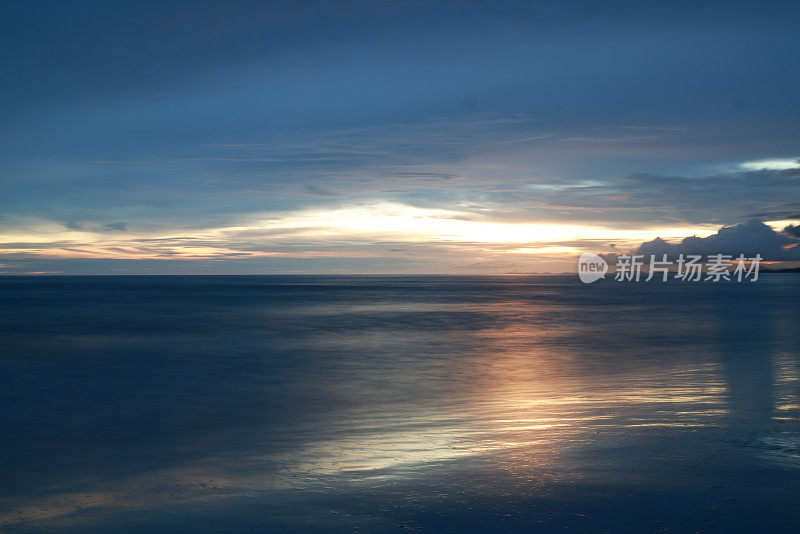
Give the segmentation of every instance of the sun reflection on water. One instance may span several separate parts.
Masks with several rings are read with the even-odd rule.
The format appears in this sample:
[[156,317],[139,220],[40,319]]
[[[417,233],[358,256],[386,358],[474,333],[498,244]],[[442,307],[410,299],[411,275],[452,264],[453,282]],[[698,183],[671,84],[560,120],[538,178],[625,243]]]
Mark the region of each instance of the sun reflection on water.
[[795,356],[783,353],[775,357],[774,368],[775,394],[775,412],[772,418],[778,421],[800,421],[800,364]]
[[530,476],[552,464],[565,450],[594,442],[601,435],[618,435],[635,428],[698,428],[718,424],[727,413],[727,386],[716,362],[697,363],[692,367],[678,367],[655,371],[651,368],[601,375],[594,374],[568,350],[531,346],[536,334],[530,331],[496,332],[484,337],[485,345],[482,357],[464,358],[474,368],[471,381],[462,384],[457,397],[446,403],[410,409],[406,404],[352,412],[343,417],[333,433],[298,452],[291,469],[309,476],[340,474],[355,478],[375,475],[412,478],[435,464],[461,459],[486,460],[511,466],[517,474]]

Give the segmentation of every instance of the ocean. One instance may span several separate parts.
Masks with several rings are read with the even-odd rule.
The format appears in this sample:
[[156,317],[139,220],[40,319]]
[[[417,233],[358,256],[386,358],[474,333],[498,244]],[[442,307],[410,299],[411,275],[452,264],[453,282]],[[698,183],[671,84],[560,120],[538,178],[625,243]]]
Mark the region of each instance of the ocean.
[[211,532],[791,532],[800,525],[800,274],[763,274],[756,283],[580,283],[576,277],[526,276],[49,276],[0,278],[0,533]]

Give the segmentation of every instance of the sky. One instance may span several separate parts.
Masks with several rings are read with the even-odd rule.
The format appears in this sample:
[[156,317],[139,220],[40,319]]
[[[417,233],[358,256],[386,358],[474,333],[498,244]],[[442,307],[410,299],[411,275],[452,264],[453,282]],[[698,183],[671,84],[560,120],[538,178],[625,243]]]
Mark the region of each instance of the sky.
[[800,261],[800,101],[800,42],[796,36],[800,4],[789,2],[490,2],[486,1],[306,2],[103,2],[4,1],[0,34],[0,274],[536,273],[570,271],[581,251],[679,250],[684,240],[713,254],[721,243],[732,250],[765,250],[773,260]]

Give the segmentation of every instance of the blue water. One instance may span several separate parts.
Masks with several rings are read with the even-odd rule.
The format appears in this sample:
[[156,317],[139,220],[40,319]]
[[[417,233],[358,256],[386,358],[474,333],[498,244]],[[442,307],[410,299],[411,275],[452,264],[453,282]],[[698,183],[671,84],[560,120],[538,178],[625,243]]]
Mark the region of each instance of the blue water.
[[763,275],[757,283],[581,283],[570,277],[0,277],[0,532],[698,532],[789,532],[797,529],[800,498],[800,275]]

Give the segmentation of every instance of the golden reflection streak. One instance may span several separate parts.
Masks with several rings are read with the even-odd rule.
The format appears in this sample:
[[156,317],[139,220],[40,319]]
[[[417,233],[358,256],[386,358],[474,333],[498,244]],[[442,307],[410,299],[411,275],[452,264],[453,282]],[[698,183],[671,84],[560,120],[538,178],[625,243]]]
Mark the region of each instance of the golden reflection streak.
[[783,353],[775,357],[774,366],[775,400],[775,412],[773,419],[779,421],[800,421],[800,363],[795,355]]
[[[399,408],[378,418],[362,412],[347,414],[343,421],[361,421],[361,427],[345,424],[336,432],[343,437],[323,439],[299,452],[300,461],[292,468],[307,475],[324,475],[375,472],[387,476],[413,475],[421,466],[463,458],[487,458],[508,472],[526,478],[539,476],[571,447],[592,442],[600,431],[621,435],[625,428],[700,428],[719,423],[727,413],[727,386],[718,362],[697,362],[690,368],[676,368],[665,374],[663,369],[646,368],[617,376],[599,376],[589,373],[569,350],[543,346],[537,342],[569,333],[569,326],[557,325],[545,332],[525,324],[473,334],[481,339],[486,356],[468,365],[478,366],[472,386],[449,404],[411,413]],[[524,317],[526,313],[547,312],[522,303],[494,305],[494,314],[513,313]]]
[[73,515],[88,509],[95,509],[98,513],[104,510],[142,510],[186,504],[201,506],[230,498],[247,490],[256,491],[288,488],[294,486],[295,481],[278,477],[266,477],[257,473],[246,475],[236,474],[218,463],[218,459],[211,458],[186,468],[156,470],[140,475],[89,487],[84,491],[57,492],[34,499],[16,502],[7,498],[0,503],[6,512],[0,514],[0,528],[18,525],[79,525],[89,521],[91,517]]

